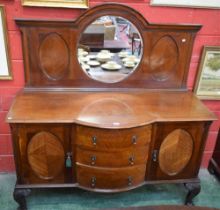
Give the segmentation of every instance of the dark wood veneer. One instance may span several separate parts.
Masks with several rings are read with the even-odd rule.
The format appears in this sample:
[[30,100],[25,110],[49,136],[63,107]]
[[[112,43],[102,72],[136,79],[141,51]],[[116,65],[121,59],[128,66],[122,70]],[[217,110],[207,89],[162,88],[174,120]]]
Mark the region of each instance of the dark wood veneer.
[[[96,87],[103,88],[131,88],[170,89],[185,89],[191,54],[195,33],[202,27],[199,25],[172,25],[152,24],[146,21],[142,15],[136,11],[126,6],[117,4],[105,4],[93,8],[87,11],[76,20],[61,20],[57,21],[51,20],[38,20],[16,19],[16,23],[21,27],[22,35],[25,66],[26,84],[27,87],[45,88],[53,86],[53,87],[90,88]],[[133,23],[138,29],[143,40],[143,57],[135,72],[124,80],[113,84],[107,84],[93,80],[86,75],[82,70],[78,62],[76,54],[79,38],[86,26],[102,15],[107,15],[109,14],[123,17]],[[51,42],[53,45],[53,51],[56,51],[57,57],[55,58],[53,54],[49,52]],[[58,72],[54,71],[57,65],[61,67]],[[171,65],[170,55],[173,57]],[[61,52],[63,56],[57,56]],[[47,69],[45,72],[45,62]],[[52,71],[52,75],[48,74]]]
[[[176,122],[172,123],[158,123],[157,128],[156,135],[154,138],[154,148],[152,148],[153,151],[157,151],[159,153],[161,149],[161,143],[164,142],[165,138],[170,134],[177,129],[181,129],[185,131],[192,137],[193,143],[192,153],[193,153],[186,166],[181,171],[176,174],[172,175],[167,174],[163,171],[162,171],[158,160],[154,161],[151,162],[149,177],[147,177],[151,180],[166,180],[170,179],[191,178],[196,178],[198,173],[200,160],[199,156],[201,155],[200,152],[203,148],[203,142],[202,144],[203,136],[206,132],[207,132],[205,128],[205,122]],[[175,163],[175,157],[173,157],[173,162],[171,158],[171,160],[167,160],[167,161],[171,161],[170,164]],[[183,155],[183,154],[179,154],[178,160],[179,158],[180,162]],[[173,146],[171,142],[170,144],[167,145],[168,148]],[[176,136],[173,142],[176,143],[176,138],[180,138]],[[173,149],[175,150],[175,146]],[[166,155],[169,156],[169,154]],[[197,154],[199,155],[194,155]]]
[[[14,193],[14,198],[19,204],[21,209],[26,209],[25,197],[30,193],[30,188],[76,187],[97,192],[118,192],[130,190],[145,184],[168,183],[183,183],[188,191],[186,198],[186,204],[192,204],[192,200],[200,191],[198,173],[210,123],[217,118],[190,92],[186,91],[186,82],[195,34],[202,27],[198,25],[154,24],[147,22],[141,14],[125,5],[113,4],[103,4],[88,10],[75,20],[45,20],[15,19],[22,32],[23,49],[25,69],[25,88],[16,97],[7,116],[7,121],[10,125],[12,132],[14,153],[17,176],[17,182]],[[124,80],[113,84],[106,84],[90,79],[82,70],[77,59],[77,47],[80,36],[87,25],[102,15],[117,15],[126,18],[137,27],[143,40],[143,56],[135,72]]]

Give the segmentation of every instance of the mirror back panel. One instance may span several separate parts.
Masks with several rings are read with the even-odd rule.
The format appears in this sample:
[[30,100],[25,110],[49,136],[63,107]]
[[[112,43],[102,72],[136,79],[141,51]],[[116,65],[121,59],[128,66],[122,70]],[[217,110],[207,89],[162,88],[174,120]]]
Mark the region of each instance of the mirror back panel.
[[[16,19],[16,23],[18,24],[22,32],[23,52],[24,57],[26,86],[28,88],[73,88],[82,89],[95,88],[99,89],[132,88],[159,89],[186,89],[186,82],[190,61],[195,34],[202,27],[198,25],[152,24],[146,21],[142,15],[133,9],[124,5],[116,4],[104,4],[92,8],[83,13],[80,17],[75,20],[50,20]],[[100,82],[88,76],[82,68],[78,59],[78,45],[83,32],[88,26],[98,18],[109,15],[114,16],[119,16],[131,22],[137,29],[142,40],[143,47],[141,60],[133,73],[118,82],[110,83]]]

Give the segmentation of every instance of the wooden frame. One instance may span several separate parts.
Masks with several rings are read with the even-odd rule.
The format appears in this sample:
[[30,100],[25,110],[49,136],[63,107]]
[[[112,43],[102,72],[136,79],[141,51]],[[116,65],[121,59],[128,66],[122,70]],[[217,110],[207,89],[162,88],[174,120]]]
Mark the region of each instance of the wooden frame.
[[202,99],[206,99],[219,100],[220,98],[220,46],[205,46],[202,52],[201,60],[200,62],[195,86],[194,91],[198,97]]
[[7,27],[6,23],[4,6],[2,5],[0,5],[0,80],[11,80],[12,78],[10,61],[9,56],[8,38],[7,35]]
[[151,0],[151,5],[156,6],[163,6],[180,7],[187,7],[198,8],[202,8],[219,9],[220,7],[220,2],[217,0],[211,0],[207,1],[199,0],[184,0],[180,1],[172,0]]
[[[25,87],[39,88],[58,87],[62,87],[74,89],[91,88],[106,90],[124,88],[173,89],[186,89],[186,83],[193,43],[196,32],[201,28],[201,25],[175,25],[155,24],[147,22],[143,16],[135,10],[124,5],[110,3],[108,4],[102,4],[85,11],[81,16],[74,21],[72,20],[59,21],[51,20],[16,19],[16,23],[20,26],[21,31],[23,31],[22,35],[25,67],[26,82]],[[82,33],[87,26],[99,17],[109,15],[119,16],[126,19],[130,22],[135,25],[143,41],[143,56],[150,55],[150,62],[146,62],[146,59],[142,59],[134,72],[123,80],[113,83],[104,83],[90,78],[82,69],[78,60],[77,51],[79,41]],[[161,63],[154,59],[155,57],[164,61]],[[28,34],[32,34],[32,39],[27,38]],[[51,49],[50,41],[55,44],[51,45],[55,48]],[[58,69],[56,65],[61,65],[63,67]],[[63,53],[59,47],[62,46]],[[57,55],[55,60],[53,55]],[[60,62],[57,64],[53,61]],[[166,58],[163,57],[166,53]]]
[[22,0],[22,5],[25,6],[31,6],[48,7],[57,7],[74,8],[88,8],[89,6],[89,0]]

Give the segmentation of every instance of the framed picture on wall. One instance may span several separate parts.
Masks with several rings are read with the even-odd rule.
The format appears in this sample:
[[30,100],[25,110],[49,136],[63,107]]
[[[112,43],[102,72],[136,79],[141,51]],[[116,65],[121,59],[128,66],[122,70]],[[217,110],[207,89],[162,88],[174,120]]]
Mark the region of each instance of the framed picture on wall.
[[206,99],[219,100],[220,98],[220,46],[205,46],[202,52],[201,60],[200,62],[195,85],[194,91],[198,97],[202,99]]
[[22,5],[27,6],[31,6],[48,7],[57,7],[74,8],[88,8],[89,6],[89,0],[22,0]]
[[220,1],[218,0],[211,0],[207,1],[201,0],[183,0],[179,1],[175,0],[151,0],[151,5],[154,6],[163,6],[180,7],[185,7],[202,8],[219,9],[220,7]]
[[8,42],[7,31],[6,19],[4,6],[2,5],[0,5],[0,79],[3,80],[11,80],[12,78],[11,70],[10,67]]

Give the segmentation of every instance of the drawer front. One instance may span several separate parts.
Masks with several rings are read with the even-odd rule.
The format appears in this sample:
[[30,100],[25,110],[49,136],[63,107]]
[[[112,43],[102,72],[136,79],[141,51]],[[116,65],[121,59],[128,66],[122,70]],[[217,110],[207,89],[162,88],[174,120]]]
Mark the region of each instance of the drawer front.
[[104,150],[112,149],[113,148],[117,149],[122,148],[133,146],[141,146],[149,144],[149,143],[151,139],[151,125],[147,125],[149,126],[144,126],[135,128],[125,129],[102,129],[83,126],[76,126],[76,132],[75,141],[77,145],[79,145],[92,148]]
[[78,163],[76,166],[77,167],[76,172],[77,170],[77,182],[78,182],[80,186],[87,188],[93,189],[95,191],[101,190],[104,191],[104,190],[108,191],[112,189],[113,190],[118,190],[118,191],[135,187],[135,186],[139,185],[144,182],[145,178],[146,165],[139,165],[130,167],[120,168],[104,168],[92,167],[84,165]]
[[120,150],[116,152],[102,152],[90,150],[86,150],[82,148],[78,147],[76,149],[76,162],[87,165],[105,167],[121,167],[132,166],[142,164],[146,164],[148,156],[148,152],[149,148],[148,146],[142,146],[144,147],[131,148],[124,150]]

